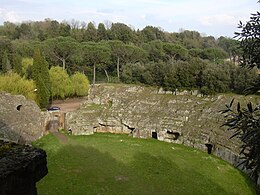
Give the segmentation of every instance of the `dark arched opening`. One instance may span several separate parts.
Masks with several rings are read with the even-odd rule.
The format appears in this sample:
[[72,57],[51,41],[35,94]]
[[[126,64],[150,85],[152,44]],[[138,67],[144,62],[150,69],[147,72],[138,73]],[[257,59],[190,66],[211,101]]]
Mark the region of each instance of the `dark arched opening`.
[[211,154],[213,146],[214,145],[208,143],[204,145],[208,148],[207,149],[208,154]]
[[172,135],[172,139],[175,140],[177,140],[179,138],[180,134],[179,132],[174,132],[167,130],[167,134],[168,134]]
[[158,137],[157,136],[157,132],[152,132],[152,138],[157,139]]
[[16,107],[16,108],[19,112],[22,106],[21,104]]

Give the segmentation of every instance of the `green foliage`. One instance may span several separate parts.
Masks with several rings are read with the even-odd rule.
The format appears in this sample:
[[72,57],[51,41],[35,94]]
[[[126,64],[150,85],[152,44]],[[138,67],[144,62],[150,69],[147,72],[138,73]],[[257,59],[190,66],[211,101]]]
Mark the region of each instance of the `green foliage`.
[[52,98],[56,98],[59,99],[59,98],[63,99],[66,97],[68,97],[74,94],[72,87],[72,84],[68,74],[67,73],[65,69],[64,71],[61,67],[57,66],[52,66],[50,70],[49,70],[51,85],[51,89],[52,95],[51,93]]
[[17,40],[12,40],[12,50],[19,55],[23,57],[32,57],[33,55],[34,49],[37,44],[37,42],[35,41],[30,40],[16,39]]
[[204,49],[201,54],[201,58],[203,59],[207,59],[213,62],[218,63],[222,60],[228,57],[227,53],[223,50],[218,48],[206,48],[208,49]]
[[119,40],[125,43],[128,43],[133,42],[133,32],[130,27],[122,23],[112,23],[112,24],[109,35],[110,39],[115,40]]
[[260,12],[256,12],[258,13],[251,14],[250,20],[245,24],[244,24],[240,21],[238,28],[241,29],[241,32],[236,32],[236,37],[238,37],[241,42],[241,46],[243,54],[242,66],[243,65],[251,68],[256,66],[259,70],[260,66],[260,57],[259,59],[260,49]]
[[37,92],[38,103],[41,108],[45,108],[48,106],[50,97],[51,95],[51,84],[49,72],[48,68],[48,64],[44,57],[42,55],[39,49],[35,49],[34,53],[32,71],[32,77],[36,84]]
[[165,53],[163,47],[163,42],[159,41],[155,40],[157,41],[152,41],[148,43],[143,44],[143,49],[147,51],[148,55],[148,59],[151,61],[158,62],[165,59]]
[[224,37],[223,36],[218,39],[218,44],[223,50],[229,54],[229,58],[234,61],[234,60],[236,56],[240,56],[241,54],[241,49],[239,48],[239,44],[240,44],[238,40],[233,39]]
[[96,80],[96,69],[97,67],[101,69],[106,69],[107,65],[110,63],[111,59],[111,52],[110,48],[103,44],[98,44],[90,42],[88,42],[84,44],[83,48],[83,52],[84,58],[86,61],[88,65],[93,66],[93,84],[95,84]]
[[[236,137],[242,141],[240,153],[242,156],[243,161],[239,164],[244,166],[250,174],[256,184],[259,178],[260,174],[260,136],[259,132],[260,126],[260,104],[254,107],[251,102],[248,103],[246,108],[242,108],[239,102],[237,104],[236,109],[233,109],[232,106],[234,99],[230,102],[230,105],[226,105],[226,109],[221,112],[226,116],[226,121],[223,125],[228,127],[228,129],[233,131],[233,136],[231,137]],[[243,25],[240,21],[239,27],[242,31],[239,33],[235,33],[237,37],[241,40],[241,46],[243,54],[242,66],[246,67],[251,69],[255,67],[259,70],[260,66],[260,62],[259,58],[260,54],[260,25],[259,21],[260,17],[260,13],[258,12],[250,17],[250,21]],[[260,77],[259,74],[255,84],[252,88],[251,92],[257,92],[260,88]]]
[[241,154],[243,160],[238,166],[242,164],[250,171],[251,176],[256,183],[259,175],[260,169],[260,146],[259,142],[260,138],[259,130],[260,122],[260,106],[253,107],[251,102],[247,104],[247,108],[241,108],[240,103],[237,104],[237,108],[233,110],[232,106],[234,101],[234,98],[229,105],[226,105],[227,109],[223,110],[222,113],[226,113],[225,118],[226,116],[226,121],[223,125],[228,127],[228,129],[234,131],[233,137],[238,137],[242,142],[240,154]]
[[256,69],[255,68],[251,69],[252,70],[246,68],[240,67],[234,67],[231,71],[231,82],[232,86],[230,86],[232,90],[239,94],[246,94],[251,93],[250,90],[251,87],[254,86],[254,83],[258,83],[258,80],[259,76]]
[[78,96],[86,96],[88,94],[89,86],[90,88],[88,78],[83,74],[79,72],[77,72],[73,74],[70,79],[71,79],[71,83],[73,90],[73,95]]
[[[210,90],[213,93],[227,91],[241,93],[253,83],[259,84],[260,77],[255,80],[255,72],[240,71],[235,67],[226,62],[229,56],[231,62],[236,62],[242,51],[238,46],[240,41],[225,37],[221,37],[217,40],[212,36],[202,36],[199,32],[186,30],[176,33],[166,32],[158,27],[147,26],[141,30],[134,31],[131,27],[121,23],[100,23],[97,28],[92,22],[87,23],[75,20],[59,22],[55,20],[47,19],[43,21],[33,22],[27,22],[22,25],[18,25],[11,23],[5,23],[0,32],[4,36],[0,36],[0,45],[1,69],[5,50],[6,50],[16,72],[20,72],[19,65],[17,67],[13,56],[17,54],[23,58],[29,58],[33,56],[33,52],[35,48],[44,49],[45,58],[51,66],[60,64],[67,72],[70,75],[78,71],[88,75],[89,79],[95,83],[97,79],[100,82],[129,82],[149,84],[175,91],[175,88],[182,89],[201,88]],[[28,78],[32,78],[32,67],[24,64],[22,64],[22,75]],[[237,34],[243,44],[250,39],[249,33],[246,36],[247,30]],[[251,33],[253,26],[258,24],[252,20],[257,20],[258,15],[252,15],[252,19],[250,25],[244,27]],[[257,41],[253,44],[258,45],[257,38],[258,34],[255,32],[256,39],[252,37],[252,41]],[[210,67],[211,61],[220,66]],[[217,84],[212,83],[211,79],[215,81]],[[248,38],[242,38],[243,35]],[[200,60],[194,61],[195,58]],[[214,71],[210,70],[211,67]]]
[[188,50],[182,46],[177,44],[168,43],[164,43],[163,46],[163,48],[168,59],[172,61],[173,60],[185,60],[187,58],[188,54]]
[[61,193],[66,194],[94,194],[194,194],[210,194],[214,195],[225,194],[255,194],[255,190],[242,173],[227,163],[219,159],[197,150],[177,144],[172,144],[149,139],[135,139],[126,135],[101,134],[97,134],[86,136],[67,136],[68,140],[68,144],[61,144],[58,139],[50,134],[36,141],[33,145],[44,149],[47,153],[48,168],[49,172],[46,176],[37,183],[37,189],[39,194],[57,194]]
[[13,54],[12,62],[13,68],[13,69],[17,74],[22,75],[22,60],[21,56],[15,53],[16,54]]
[[157,27],[150,26],[146,26],[141,32],[141,36],[143,37],[144,41],[144,42],[148,42],[156,40],[164,41],[165,40],[165,36],[163,31]]
[[211,92],[212,93],[218,93],[227,92],[229,89],[230,79],[230,75],[227,68],[223,65],[208,64],[203,71],[202,76],[202,80],[203,86],[207,87],[207,90]]
[[32,78],[32,72],[33,58],[22,58],[21,64],[22,66],[22,75],[23,75],[27,78]]
[[5,73],[6,73],[11,69],[10,65],[10,61],[9,60],[7,51],[5,50],[3,54],[2,63],[2,72]]
[[107,31],[104,24],[103,23],[99,23],[97,31],[97,38],[99,41],[104,40],[108,40],[108,36]]
[[35,92],[36,86],[34,82],[34,81],[25,79],[20,77],[18,74],[14,73],[7,73],[9,74],[1,75],[0,76],[0,91],[4,91],[10,93],[14,95],[23,95],[28,99],[36,101],[36,94]]
[[45,48],[44,46],[45,52],[48,56],[48,57],[54,64],[58,64],[58,63],[62,64],[63,69],[64,69],[68,68],[66,64],[68,60],[72,59],[73,55],[75,55],[78,51],[77,49],[79,48],[77,43],[76,40],[70,37],[56,37],[58,38],[48,39],[44,42],[45,44]]
[[85,34],[84,41],[97,41],[98,37],[97,36],[97,30],[92,22],[89,22],[87,26],[86,32]]
[[143,64],[139,63],[131,64],[133,63],[129,63],[125,65],[124,65],[122,69],[122,71],[121,80],[126,83],[137,83],[152,84],[153,82],[153,80],[150,73]]

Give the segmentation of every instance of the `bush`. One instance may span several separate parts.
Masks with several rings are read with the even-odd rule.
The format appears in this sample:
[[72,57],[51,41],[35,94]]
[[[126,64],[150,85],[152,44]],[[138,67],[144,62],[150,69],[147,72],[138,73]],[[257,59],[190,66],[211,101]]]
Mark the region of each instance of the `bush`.
[[36,101],[36,94],[35,92],[36,86],[33,80],[27,80],[22,78],[16,73],[8,73],[10,74],[1,75],[0,78],[0,91],[4,91],[10,93],[14,95],[23,95],[28,99]]
[[69,76],[65,70],[58,66],[53,66],[49,71],[51,82],[51,86],[52,98],[59,98],[64,99],[64,98],[72,95],[73,93],[73,92],[70,79]]
[[89,81],[87,77],[83,74],[79,72],[77,72],[71,76],[71,83],[73,91],[73,95],[78,96],[83,96],[87,95],[89,88]]

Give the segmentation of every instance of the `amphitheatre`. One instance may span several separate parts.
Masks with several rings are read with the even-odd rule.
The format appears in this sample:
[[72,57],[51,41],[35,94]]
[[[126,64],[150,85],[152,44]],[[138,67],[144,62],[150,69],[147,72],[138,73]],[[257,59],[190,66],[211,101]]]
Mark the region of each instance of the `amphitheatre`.
[[[0,136],[6,140],[11,140],[17,143],[33,143],[37,147],[47,150],[47,158],[54,159],[54,150],[50,150],[44,141],[50,142],[55,144],[56,150],[72,151],[76,153],[81,150],[84,151],[83,146],[76,147],[76,140],[82,140],[86,138],[93,145],[85,151],[98,155],[96,159],[91,159],[100,166],[106,166],[100,162],[95,162],[98,159],[113,159],[108,152],[110,146],[106,146],[107,151],[103,153],[99,151],[94,147],[96,142],[92,143],[93,135],[97,134],[97,139],[111,140],[111,151],[113,151],[113,143],[115,138],[122,144],[132,142],[130,153],[134,150],[138,151],[143,159],[147,154],[141,153],[140,146],[144,143],[140,142],[134,143],[130,139],[137,138],[141,138],[148,143],[164,143],[171,147],[171,151],[179,150],[182,145],[188,146],[187,151],[191,150],[200,155],[204,155],[203,159],[214,158],[216,162],[220,158],[235,166],[241,161],[239,157],[239,141],[235,139],[229,140],[232,134],[225,127],[221,127],[224,121],[224,117],[220,112],[225,104],[229,104],[233,97],[232,94],[221,94],[213,96],[203,96],[196,91],[186,91],[175,94],[157,88],[134,85],[112,84],[98,84],[91,88],[87,97],[55,101],[51,105],[60,107],[59,111],[41,111],[35,103],[27,100],[22,96],[15,96],[5,93],[0,93],[0,112],[1,116],[0,123]],[[167,157],[153,157],[159,153],[157,149],[153,148],[149,158],[153,158],[156,163],[160,162],[157,166],[158,170],[151,171],[159,174],[160,170],[160,163],[162,163],[162,167],[167,167]],[[259,97],[255,96],[243,96],[235,95],[235,101],[240,101],[242,104],[248,101],[259,102]],[[39,183],[40,193],[44,189],[44,185],[47,181],[48,175],[52,173],[52,167],[54,162],[48,162],[49,173]],[[132,176],[121,174],[115,176],[114,181],[121,183],[127,183]],[[100,190],[94,189],[93,194],[106,194],[106,189]],[[113,162],[113,166],[117,166],[122,170],[124,166],[121,164],[116,164],[114,159],[108,162],[108,164]],[[79,174],[80,168],[72,169],[69,174]],[[72,135],[67,134],[67,129],[71,129]],[[159,193],[158,188],[154,187],[154,191]],[[117,192],[107,190],[108,194]],[[199,163],[207,163],[206,159]],[[183,195],[186,191],[178,191]],[[116,134],[114,138],[112,139],[112,134]],[[224,189],[221,194],[226,194]],[[165,191],[166,195],[171,191]],[[158,181],[161,179],[158,174]],[[169,187],[166,181],[165,186]],[[114,158],[124,158],[120,156]],[[93,174],[89,169],[89,174]],[[64,164],[63,171],[66,169]],[[197,190],[196,193],[202,193]],[[188,188],[187,192],[191,193]],[[216,193],[222,192],[217,190]],[[110,168],[108,166],[105,171]]]

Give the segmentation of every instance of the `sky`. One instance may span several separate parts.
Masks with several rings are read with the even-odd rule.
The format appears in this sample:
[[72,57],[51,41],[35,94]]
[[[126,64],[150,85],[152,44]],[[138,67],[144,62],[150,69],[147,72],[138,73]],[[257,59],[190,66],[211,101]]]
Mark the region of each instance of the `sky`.
[[162,30],[170,32],[178,32],[181,30],[192,30],[200,32],[203,36],[208,36],[221,37],[219,36],[233,37],[235,31],[239,31],[237,28],[239,21],[245,22],[249,20],[250,14],[259,11],[260,5],[256,0],[0,0],[0,26],[6,21],[17,23],[28,21],[41,21],[47,18],[53,19],[61,22],[65,20],[70,21],[75,20],[87,22],[94,22],[97,26],[100,22],[105,23],[118,22],[126,24],[137,30],[149,25],[162,28]]

